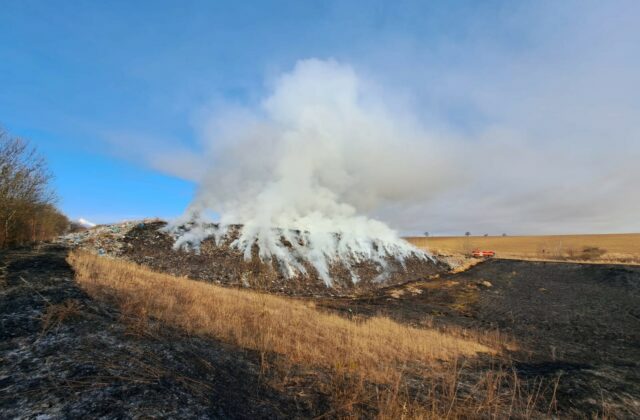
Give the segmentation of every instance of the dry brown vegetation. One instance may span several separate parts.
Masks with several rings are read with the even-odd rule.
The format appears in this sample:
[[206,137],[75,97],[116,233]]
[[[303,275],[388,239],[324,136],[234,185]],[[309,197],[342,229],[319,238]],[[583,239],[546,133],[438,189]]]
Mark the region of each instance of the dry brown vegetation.
[[[265,360],[265,368],[273,367],[274,357],[289,366],[296,366],[330,373],[328,381],[320,381],[315,389],[331,397],[333,410],[326,416],[333,417],[369,416],[374,413],[381,418],[412,418],[512,415],[527,417],[536,413],[547,387],[539,383],[524,386],[511,370],[500,367],[498,350],[459,334],[406,326],[383,317],[355,320],[318,310],[313,303],[245,290],[225,288],[206,283],[154,272],[129,262],[101,257],[84,252],[74,252],[69,257],[79,283],[92,297],[113,302],[141,325],[151,318],[189,333],[209,336],[255,351]],[[494,359],[496,368],[488,368],[461,387],[462,379],[470,373],[463,367],[472,364],[478,355],[485,355],[484,360]]]
[[81,305],[76,299],[69,299],[59,304],[52,304],[48,303],[42,317],[42,332],[43,334],[53,329],[57,328],[67,320],[78,316],[81,310]]
[[47,240],[64,232],[69,226],[69,220],[53,206],[56,197],[50,187],[51,175],[47,169],[45,160],[22,139],[9,137],[7,133],[0,129],[0,249],[8,247]]
[[391,381],[398,366],[411,362],[428,364],[441,360],[452,360],[464,356],[475,356],[478,352],[495,353],[492,349],[478,343],[432,330],[411,328],[381,317],[355,322],[335,314],[324,313],[313,308],[313,304],[252,291],[226,288],[210,284],[153,272],[125,261],[101,258],[92,254],[74,253],[70,258],[80,284],[94,295],[117,296],[123,306],[140,311],[194,333],[209,334],[246,348],[285,355],[294,362],[332,367],[350,367],[365,370],[368,378],[378,381]]
[[498,257],[505,258],[565,260],[607,262],[640,263],[640,234],[595,234],[593,235],[565,235],[531,236],[481,237],[477,236],[465,237],[410,237],[405,239],[419,247],[428,249],[434,252],[446,254],[466,254],[477,248],[495,250]]

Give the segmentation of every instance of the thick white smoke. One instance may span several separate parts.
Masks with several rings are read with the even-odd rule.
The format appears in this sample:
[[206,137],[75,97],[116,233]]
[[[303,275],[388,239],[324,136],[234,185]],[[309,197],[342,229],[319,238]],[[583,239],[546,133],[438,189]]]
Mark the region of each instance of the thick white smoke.
[[[358,77],[352,68],[333,61],[308,60],[298,62],[293,70],[277,79],[270,96],[255,109],[225,109],[209,122],[206,134],[210,155],[210,166],[191,205],[183,217],[169,227],[174,229],[186,222],[195,222],[191,229],[178,238],[175,246],[196,245],[205,237],[214,234],[222,237],[231,224],[242,224],[240,235],[233,245],[244,251],[246,258],[251,258],[252,246],[257,243],[262,260],[276,259],[290,277],[305,272],[302,262],[311,263],[323,280],[330,286],[329,266],[337,260],[348,264],[364,259],[377,261],[383,269],[386,257],[391,256],[401,260],[411,255],[427,256],[399,238],[396,232],[383,223],[365,215],[388,203],[396,203],[427,195],[437,188],[441,180],[428,178],[428,173],[447,173],[440,163],[445,161],[427,133],[406,113],[385,106],[376,89]],[[206,227],[210,218],[219,219],[219,228]],[[284,246],[283,237],[291,246]]]

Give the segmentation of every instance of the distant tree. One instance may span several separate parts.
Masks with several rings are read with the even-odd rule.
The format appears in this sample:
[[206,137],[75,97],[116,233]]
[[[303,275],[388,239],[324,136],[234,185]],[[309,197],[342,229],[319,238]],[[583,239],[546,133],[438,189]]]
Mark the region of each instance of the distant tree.
[[465,236],[469,237],[471,234],[468,230],[466,233],[465,231]]
[[484,237],[488,237],[488,234],[486,233],[485,232]]
[[429,237],[429,232],[424,232],[424,236],[427,237]]
[[502,236],[505,237],[508,235],[505,233],[503,233]]
[[68,219],[56,209],[54,205],[56,198],[50,184],[52,176],[47,167],[44,159],[22,139],[10,137],[5,131],[0,129],[0,248],[45,240],[64,232],[68,226]]

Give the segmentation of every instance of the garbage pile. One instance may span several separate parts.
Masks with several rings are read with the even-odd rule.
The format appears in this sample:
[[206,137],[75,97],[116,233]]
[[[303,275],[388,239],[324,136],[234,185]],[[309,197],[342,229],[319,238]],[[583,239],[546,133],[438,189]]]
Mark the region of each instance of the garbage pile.
[[135,227],[142,228],[148,223],[160,223],[159,219],[146,219],[138,221],[128,221],[116,224],[106,225],[100,225],[81,231],[68,234],[58,238],[58,242],[73,248],[86,250],[101,255],[116,257],[121,257],[123,254],[123,250],[127,245],[124,239],[129,232]]
[[331,287],[327,287],[312,267],[308,267],[307,274],[291,278],[284,277],[276,261],[266,262],[257,257],[257,246],[252,259],[246,260],[243,252],[225,242],[216,243],[213,238],[205,239],[197,250],[174,249],[175,237],[162,229],[167,223],[156,218],[110,225],[103,225],[62,237],[60,241],[72,247],[111,257],[124,259],[146,266],[156,271],[214,283],[226,286],[256,289],[274,293],[302,296],[332,296],[362,294],[381,288],[414,280],[424,279],[447,271],[450,267],[444,262],[418,258],[409,258],[400,263],[390,258],[383,277],[374,261],[361,261],[350,268],[356,270],[360,281],[353,283],[351,271],[341,264],[331,266],[331,274],[335,281]]
[[386,273],[382,276],[378,265],[373,261],[361,261],[351,266],[357,273],[359,279],[358,283],[353,283],[351,270],[343,264],[334,264],[330,269],[334,281],[331,287],[327,287],[313,267],[307,266],[306,274],[290,278],[284,276],[276,260],[263,261],[257,256],[258,248],[254,246],[252,259],[246,260],[243,252],[231,245],[231,241],[215,241],[213,237],[204,240],[197,251],[181,249],[174,249],[175,239],[172,235],[163,231],[164,221],[133,227],[124,239],[127,244],[122,249],[124,258],[150,267],[154,270],[228,286],[250,288],[283,294],[311,296],[320,295],[348,295],[365,293],[391,285],[426,278],[447,271],[449,267],[444,263],[421,258],[407,258],[401,263],[392,258],[388,260]]

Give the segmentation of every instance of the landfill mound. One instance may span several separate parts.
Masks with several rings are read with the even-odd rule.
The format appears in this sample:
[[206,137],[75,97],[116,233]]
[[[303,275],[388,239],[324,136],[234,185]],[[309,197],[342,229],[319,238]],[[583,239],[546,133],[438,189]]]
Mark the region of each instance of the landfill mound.
[[[385,270],[381,273],[379,265],[372,261],[363,261],[351,265],[351,270],[344,264],[333,264],[330,268],[330,274],[334,281],[332,287],[327,287],[312,266],[306,266],[307,274],[288,279],[278,267],[276,261],[264,262],[258,257],[256,248],[252,260],[245,260],[243,252],[231,246],[229,240],[217,243],[211,237],[201,242],[198,252],[182,249],[174,250],[175,237],[161,230],[167,222],[156,220],[146,220],[141,222],[128,222],[123,224],[99,227],[65,237],[66,242],[72,246],[87,249],[98,254],[122,258],[144,265],[158,271],[229,286],[250,288],[289,295],[342,295],[361,294],[379,288],[425,278],[444,272],[449,268],[445,263],[416,257],[406,258],[402,264],[393,258],[388,258]],[[351,271],[357,275],[359,281],[354,284]]]
[[166,223],[158,219],[146,219],[139,221],[128,221],[116,224],[100,225],[68,234],[59,238],[57,242],[73,248],[83,249],[101,255],[116,257],[121,257],[123,254],[123,248],[126,246],[125,237],[135,226],[141,227],[147,224],[153,224]]

